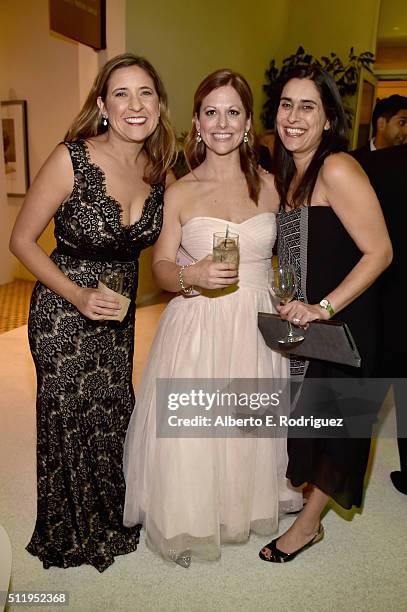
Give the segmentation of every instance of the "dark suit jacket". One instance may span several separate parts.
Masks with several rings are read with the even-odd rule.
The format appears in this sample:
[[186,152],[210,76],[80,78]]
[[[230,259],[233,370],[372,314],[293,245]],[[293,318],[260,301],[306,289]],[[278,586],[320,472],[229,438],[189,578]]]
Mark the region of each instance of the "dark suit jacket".
[[[407,377],[407,339],[395,343],[394,336],[394,326],[405,324],[406,314],[401,297],[406,287],[407,269],[407,145],[400,145],[362,154],[355,151],[350,154],[357,158],[367,174],[381,204],[393,247],[393,262],[379,279],[380,287],[381,325],[381,343],[383,354],[387,355],[387,373],[381,372],[384,376]],[[397,303],[400,303],[400,308],[404,311],[397,314]]]
[[370,139],[369,142],[361,147],[350,152],[350,153],[360,163],[360,158],[365,159],[366,155],[372,152],[370,149]]

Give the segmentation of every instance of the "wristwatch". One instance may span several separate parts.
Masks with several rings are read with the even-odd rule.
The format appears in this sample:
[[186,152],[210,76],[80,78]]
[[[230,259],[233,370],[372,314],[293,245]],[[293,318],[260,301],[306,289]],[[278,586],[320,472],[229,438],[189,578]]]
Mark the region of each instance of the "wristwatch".
[[319,302],[319,306],[328,311],[330,317],[333,317],[335,313],[335,312],[331,304],[328,299],[325,298]]

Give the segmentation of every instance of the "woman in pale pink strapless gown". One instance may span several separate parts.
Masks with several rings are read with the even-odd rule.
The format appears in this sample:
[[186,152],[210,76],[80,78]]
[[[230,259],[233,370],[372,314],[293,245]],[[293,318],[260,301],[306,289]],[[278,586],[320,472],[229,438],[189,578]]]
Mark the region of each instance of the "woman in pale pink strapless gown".
[[[227,177],[220,183],[207,178],[218,162],[225,143],[212,139],[204,117],[199,126],[205,146],[205,160],[189,175],[170,188],[166,205],[168,211],[155,256],[155,272],[165,289],[179,291],[178,277],[179,267],[174,263],[176,248],[180,243],[197,263],[185,270],[184,286],[193,284],[193,274],[202,281],[200,294],[194,296],[181,294],[172,300],[163,313],[149,356],[135,409],[130,422],[125,445],[124,466],[127,487],[124,520],[125,525],[144,524],[147,546],[187,567],[192,556],[208,559],[219,558],[221,542],[245,542],[252,531],[263,535],[277,531],[279,513],[296,511],[302,507],[302,496],[290,487],[285,477],[287,463],[286,440],[281,438],[161,438],[156,436],[156,380],[176,378],[227,379],[252,378],[288,378],[288,367],[286,359],[268,349],[257,327],[257,313],[274,311],[268,286],[268,275],[276,233],[275,209],[277,205],[271,176],[259,178],[260,190],[257,207],[240,186],[246,219],[237,223],[224,220],[242,215],[242,209],[237,210],[235,198],[228,199]],[[233,96],[239,90],[233,78],[243,78],[228,71],[219,71],[202,82],[196,96],[195,113],[200,117],[199,106],[214,108],[219,116],[219,132],[236,134],[235,119],[220,118],[224,108],[239,106]],[[227,222],[231,231],[239,234],[240,257],[237,284],[234,271],[230,280],[221,277],[226,264],[213,264],[207,257],[212,251],[212,234],[225,229]],[[216,190],[223,203],[221,208],[209,208],[207,200],[208,182]],[[228,164],[235,164],[240,174],[239,147],[245,146],[242,129],[241,138],[229,155]],[[174,222],[174,214],[179,220],[179,231]],[[210,87],[216,75],[217,88]],[[213,210],[219,217],[205,214]],[[178,206],[178,198],[187,202]]]

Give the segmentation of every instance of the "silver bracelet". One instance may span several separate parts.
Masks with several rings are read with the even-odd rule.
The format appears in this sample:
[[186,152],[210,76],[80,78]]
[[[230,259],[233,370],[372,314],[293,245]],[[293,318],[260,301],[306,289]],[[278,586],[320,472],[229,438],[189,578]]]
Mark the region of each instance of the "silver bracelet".
[[193,290],[193,286],[186,287],[184,283],[183,273],[185,269],[192,265],[195,265],[192,263],[190,264],[182,265],[180,268],[178,273],[180,286],[181,288],[181,292],[185,295],[189,295],[191,294]]

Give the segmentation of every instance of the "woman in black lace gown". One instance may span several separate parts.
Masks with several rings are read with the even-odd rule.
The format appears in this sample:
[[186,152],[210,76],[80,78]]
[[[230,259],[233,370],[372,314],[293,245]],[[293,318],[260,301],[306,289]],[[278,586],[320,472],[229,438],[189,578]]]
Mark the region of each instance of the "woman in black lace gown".
[[[139,525],[128,530],[122,523],[125,488],[122,470],[123,441],[134,404],[132,381],[135,305],[138,276],[138,257],[141,250],[155,242],[161,229],[165,177],[174,153],[174,139],[167,115],[167,97],[161,81],[153,67],[145,60],[128,53],[109,61],[101,70],[82,110],[69,130],[64,143],[57,146],[39,173],[28,194],[12,234],[10,248],[38,279],[32,297],[29,322],[29,341],[37,372],[37,454],[38,498],[36,526],[27,550],[41,559],[45,568],[77,566],[87,562],[103,572],[114,560],[114,556],[136,550],[139,536]],[[121,272],[124,279],[123,293],[130,298],[130,307],[122,322],[117,320],[120,304],[97,290],[99,276],[104,270]],[[36,241],[53,216],[57,249],[48,257]]]
[[[362,369],[315,360],[308,362],[291,360],[291,374],[308,378],[327,379],[346,378],[353,386],[362,377],[372,376],[375,359],[374,337],[376,306],[374,281],[389,264],[392,256],[391,245],[379,204],[370,183],[358,164],[346,152],[346,121],[339,93],[332,77],[315,67],[298,69],[289,75],[283,85],[276,121],[278,134],[275,147],[275,175],[281,208],[278,221],[280,262],[294,265],[297,273],[298,299],[280,308],[282,317],[297,325],[306,327],[315,319],[328,319],[338,313],[338,318],[348,323],[362,358]],[[287,476],[295,487],[308,484],[309,496],[304,508],[288,531],[261,550],[260,556],[264,561],[287,562],[323,537],[320,516],[330,497],[345,508],[361,505],[364,476],[369,455],[370,439],[366,430],[366,438],[305,438],[290,436],[288,447],[289,458]],[[322,406],[327,410],[342,409],[330,397],[328,404],[320,395],[309,400],[309,385],[304,385],[293,416],[312,415]],[[351,409],[357,413],[361,406],[353,402]]]

